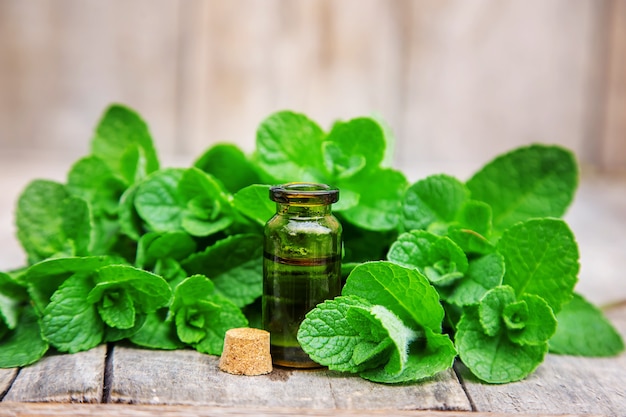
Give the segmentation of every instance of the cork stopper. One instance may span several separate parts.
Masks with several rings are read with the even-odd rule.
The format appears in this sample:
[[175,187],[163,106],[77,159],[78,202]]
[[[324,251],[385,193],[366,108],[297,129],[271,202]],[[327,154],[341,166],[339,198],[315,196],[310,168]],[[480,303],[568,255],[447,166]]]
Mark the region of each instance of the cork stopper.
[[272,361],[270,353],[270,335],[268,331],[251,328],[234,328],[227,331],[225,335],[224,346],[223,352],[219,364],[219,369],[230,374],[252,376],[266,374],[272,372]]

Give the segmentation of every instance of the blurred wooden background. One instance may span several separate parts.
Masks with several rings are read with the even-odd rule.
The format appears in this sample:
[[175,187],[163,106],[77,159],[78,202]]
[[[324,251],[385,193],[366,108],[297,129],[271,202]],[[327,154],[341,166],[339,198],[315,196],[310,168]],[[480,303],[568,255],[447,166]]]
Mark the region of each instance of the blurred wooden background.
[[395,166],[408,171],[424,168],[465,175],[499,153],[530,142],[560,143],[575,151],[586,169],[603,172],[626,172],[626,0],[479,0],[475,1],[435,0],[420,1],[404,0],[106,0],[0,0],[0,155],[23,155],[34,149],[71,158],[85,155],[93,128],[108,103],[122,102],[138,110],[151,126],[161,157],[193,159],[214,142],[237,142],[245,151],[253,150],[255,130],[260,121],[274,111],[287,108],[306,113],[327,129],[333,120],[378,113],[388,122],[398,137]]

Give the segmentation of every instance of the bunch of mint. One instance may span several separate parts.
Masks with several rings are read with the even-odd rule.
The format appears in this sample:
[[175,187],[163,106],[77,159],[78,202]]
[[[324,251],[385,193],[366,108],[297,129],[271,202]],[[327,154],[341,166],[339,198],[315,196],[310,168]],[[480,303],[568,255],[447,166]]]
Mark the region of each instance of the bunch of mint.
[[623,340],[598,309],[573,292],[578,272],[578,250],[572,232],[561,218],[573,198],[579,175],[573,155],[560,147],[537,145],[521,148],[494,159],[465,183],[447,175],[433,175],[410,185],[402,172],[390,168],[393,138],[379,119],[366,117],[335,123],[327,133],[304,115],[286,111],[273,114],[259,125],[255,152],[248,157],[235,145],[223,143],[212,146],[188,168],[161,168],[149,130],[139,115],[122,105],[113,105],[105,112],[92,137],[90,154],[72,164],[65,183],[34,179],[20,195],[16,212],[18,238],[28,258],[26,267],[0,274],[0,367],[24,366],[40,359],[51,346],[62,352],[78,352],[108,342],[127,340],[139,346],[162,349],[194,348],[207,354],[221,354],[225,331],[233,327],[260,326],[260,298],[262,291],[262,227],[276,209],[268,197],[269,184],[310,180],[340,187],[342,200],[333,209],[344,225],[343,295],[316,306],[301,325],[298,340],[313,359],[335,370],[357,373],[372,381],[394,383],[419,381],[451,367],[458,356],[480,380],[497,383],[519,380],[531,373],[542,361],[547,351],[590,356],[614,355],[623,349]]

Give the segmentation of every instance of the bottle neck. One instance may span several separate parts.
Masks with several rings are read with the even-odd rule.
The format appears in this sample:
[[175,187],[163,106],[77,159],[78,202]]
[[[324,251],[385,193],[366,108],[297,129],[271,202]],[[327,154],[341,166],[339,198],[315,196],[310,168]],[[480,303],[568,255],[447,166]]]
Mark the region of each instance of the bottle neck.
[[292,217],[311,218],[316,217],[322,217],[331,214],[331,205],[302,205],[283,203],[277,203],[277,214],[284,215]]

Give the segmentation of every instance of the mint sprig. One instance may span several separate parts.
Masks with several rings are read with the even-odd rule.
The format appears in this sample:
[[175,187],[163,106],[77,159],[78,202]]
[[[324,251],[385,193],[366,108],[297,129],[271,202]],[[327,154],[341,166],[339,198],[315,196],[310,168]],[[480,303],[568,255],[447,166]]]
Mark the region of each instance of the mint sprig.
[[391,383],[414,382],[427,378],[452,366],[456,353],[451,340],[441,332],[444,313],[436,291],[419,271],[402,267],[389,262],[369,262],[357,266],[350,274],[341,296],[319,305],[307,315],[298,332],[298,339],[305,351],[316,361],[332,369],[360,374],[364,378],[377,382]]

